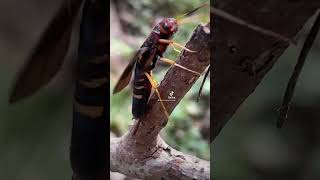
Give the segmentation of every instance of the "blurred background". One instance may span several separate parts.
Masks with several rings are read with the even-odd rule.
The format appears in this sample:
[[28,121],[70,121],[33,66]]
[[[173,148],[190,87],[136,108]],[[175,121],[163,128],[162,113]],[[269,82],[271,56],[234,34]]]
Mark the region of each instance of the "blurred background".
[[72,112],[72,82],[70,76],[71,68],[70,61],[66,62],[61,71],[58,75],[49,85],[42,89],[35,95],[13,105],[8,105],[8,96],[16,76],[35,44],[39,39],[40,35],[49,21],[53,16],[62,1],[40,0],[18,1],[20,0],[12,0],[8,1],[0,1],[0,80],[1,84],[0,93],[0,179],[7,180],[45,180],[70,179],[71,173],[69,159],[69,152]]
[[[71,173],[69,158],[69,152],[72,112],[72,97],[73,85],[72,75],[74,63],[70,60],[66,61],[58,75],[49,84],[34,95],[13,105],[8,105],[8,97],[17,74],[49,21],[57,10],[62,1],[38,0],[21,1],[12,0],[10,1],[0,1],[0,80],[1,84],[0,93],[0,179],[17,180],[23,179],[28,180],[47,180],[70,179]],[[151,30],[155,23],[164,17],[181,15],[206,1],[202,0],[195,0],[186,2],[182,0],[169,1],[155,0],[151,1],[144,0],[140,1],[120,1],[122,2],[110,1],[111,32],[111,90],[118,79],[133,53],[139,48]],[[210,115],[209,108],[209,81],[205,83],[204,89],[199,104],[195,101],[202,77],[175,110],[168,125],[162,135],[170,145],[180,150],[206,159],[210,158],[208,138],[209,119]],[[131,85],[121,93],[111,97],[111,131],[118,136],[122,135],[128,129],[128,125],[132,123],[131,107],[132,91]],[[209,22],[208,9],[199,11],[200,17],[195,19],[190,23],[180,26],[175,38],[178,43],[185,44],[197,24]],[[169,66],[158,63],[155,74],[159,83]],[[175,60],[178,54],[169,49],[165,56]],[[126,177],[116,175],[117,179],[123,179]]]
[[[194,0],[190,1],[176,0],[162,0],[122,1],[116,1],[114,0],[110,2],[110,38],[111,42],[110,49],[111,77],[110,75],[111,119],[110,125],[112,132],[118,136],[122,135],[127,131],[129,126],[133,123],[131,111],[132,95],[132,82],[123,90],[118,94],[112,96],[112,92],[121,74],[133,56],[140,47],[151,32],[153,27],[164,18],[171,17],[177,17],[197,7],[203,3],[210,3],[206,0]],[[209,160],[210,154],[208,136],[210,124],[209,121],[210,115],[209,106],[210,84],[209,80],[205,84],[200,101],[197,104],[196,97],[203,77],[201,77],[193,87],[175,109],[171,115],[168,125],[161,131],[161,135],[169,145],[181,151],[198,156],[198,157]],[[196,13],[189,23],[183,24],[178,27],[178,32],[174,35],[174,40],[183,45],[187,42],[196,26],[201,23],[206,24],[209,20],[209,8],[203,8]],[[156,79],[159,85],[167,70],[171,67],[161,62],[158,62],[153,72]],[[169,47],[163,56],[176,61],[179,54]],[[112,173],[113,180],[120,178],[116,174]]]
[[221,133],[211,145],[211,159],[215,163],[210,167],[214,167],[215,180],[233,180],[237,179],[254,180],[313,180],[320,179],[320,105],[320,69],[320,38],[319,35],[307,59],[296,88],[288,118],[281,130],[276,128],[277,108],[280,107],[287,83],[295,65],[304,41],[308,33],[315,18],[311,18],[298,36],[299,41],[297,47],[290,46],[278,61],[256,89],[242,105],[223,129]]

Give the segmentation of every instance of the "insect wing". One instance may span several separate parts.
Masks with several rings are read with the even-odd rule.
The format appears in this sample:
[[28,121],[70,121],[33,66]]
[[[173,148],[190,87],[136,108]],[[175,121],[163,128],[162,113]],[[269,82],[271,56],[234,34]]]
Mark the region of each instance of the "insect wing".
[[142,47],[144,48],[140,48],[139,50],[132,59],[125,69],[116,85],[114,89],[113,94],[115,94],[119,92],[129,84],[132,75],[132,71],[136,62],[140,60],[138,59],[141,59],[143,55],[148,49],[147,47]]
[[63,6],[60,8],[58,12],[47,26],[38,43],[35,47],[30,57],[28,58],[26,63],[20,72],[13,87],[10,97],[9,102],[13,103],[25,97],[29,96],[33,94],[38,90],[49,82],[55,75],[59,70],[62,65],[68,49],[70,42],[72,31],[72,27],[81,7],[83,0],[70,0],[64,2]]

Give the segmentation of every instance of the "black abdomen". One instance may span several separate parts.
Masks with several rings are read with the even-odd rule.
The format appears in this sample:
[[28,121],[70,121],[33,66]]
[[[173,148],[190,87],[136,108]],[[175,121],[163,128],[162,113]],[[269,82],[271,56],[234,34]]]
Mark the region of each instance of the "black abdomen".
[[[132,112],[134,119],[139,119],[145,112],[150,94],[151,92],[151,85],[144,73],[141,69],[137,63],[137,67],[135,69],[134,85],[133,90],[133,95]],[[148,73],[150,74],[151,72],[149,71]]]
[[71,159],[71,165],[74,172],[74,179],[95,179],[102,174],[107,172],[108,160],[108,155],[107,150],[109,129],[107,127],[109,116],[109,71],[108,38],[108,32],[107,23],[108,17],[107,10],[107,1],[101,0],[92,1],[86,0],[84,6],[80,30],[79,55],[78,59],[77,78],[74,96],[74,106],[70,155]]

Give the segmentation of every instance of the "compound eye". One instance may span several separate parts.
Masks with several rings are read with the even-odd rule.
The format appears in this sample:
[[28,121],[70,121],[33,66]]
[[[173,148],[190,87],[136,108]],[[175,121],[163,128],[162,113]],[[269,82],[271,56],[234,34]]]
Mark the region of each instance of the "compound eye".
[[169,30],[169,27],[168,23],[164,23],[163,29],[164,28],[165,30]]

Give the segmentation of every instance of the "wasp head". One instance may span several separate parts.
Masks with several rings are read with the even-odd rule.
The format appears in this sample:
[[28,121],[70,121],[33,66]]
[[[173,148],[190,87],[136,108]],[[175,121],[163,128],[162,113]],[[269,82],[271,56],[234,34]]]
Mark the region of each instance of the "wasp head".
[[172,35],[177,32],[178,27],[177,20],[173,18],[168,18],[164,19],[159,23],[160,33],[171,35]]

